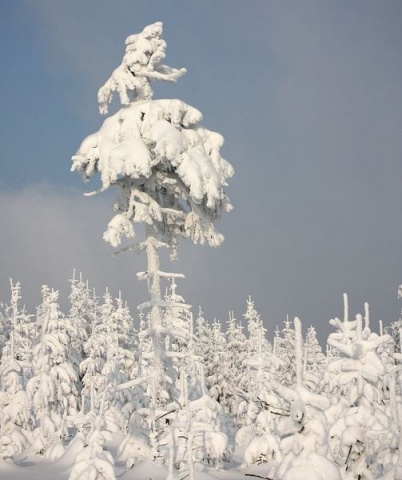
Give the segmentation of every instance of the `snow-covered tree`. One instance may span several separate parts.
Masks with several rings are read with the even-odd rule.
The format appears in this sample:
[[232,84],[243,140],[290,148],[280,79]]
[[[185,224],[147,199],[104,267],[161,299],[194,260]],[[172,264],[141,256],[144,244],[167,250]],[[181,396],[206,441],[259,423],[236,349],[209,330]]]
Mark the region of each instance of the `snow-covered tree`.
[[[395,352],[399,353],[401,350],[402,341],[401,343],[402,331],[402,308],[401,310],[400,317],[397,321],[390,323],[392,324],[386,327],[386,332],[391,335],[394,341],[394,348]],[[402,299],[402,286],[401,284],[398,288],[398,298]]]
[[258,343],[262,341],[262,347],[264,351],[267,347],[266,332],[261,318],[255,307],[255,303],[250,296],[247,301],[247,306],[246,313],[243,315],[246,321],[247,326],[248,338],[248,347],[249,353],[254,353],[258,351],[260,347]]
[[191,306],[185,303],[184,297],[177,293],[177,286],[175,280],[172,278],[170,289],[170,293],[167,294],[165,299],[167,303],[163,317],[163,326],[168,330],[167,340],[168,350],[175,352],[182,352],[187,350],[192,334],[193,327],[192,322]]
[[35,438],[34,447],[36,452],[43,454],[56,442],[66,434],[66,428],[65,419],[67,415],[77,413],[78,405],[77,375],[69,359],[69,354],[71,343],[71,339],[76,331],[68,319],[60,310],[58,303],[58,292],[43,286],[42,291],[43,302],[38,309],[37,320],[41,326],[41,333],[33,353],[33,377],[28,381],[27,391],[37,423],[34,434]]
[[295,366],[295,333],[290,321],[289,321],[288,317],[285,322],[280,336],[276,338],[276,346],[275,351],[278,358],[282,361],[282,365],[278,373],[279,379],[281,383],[287,386],[290,386],[294,384],[296,375]]
[[392,427],[392,413],[389,407],[389,378],[387,365],[379,355],[379,351],[392,342],[390,335],[378,335],[370,331],[368,305],[366,304],[364,321],[360,313],[352,323],[345,314],[343,323],[338,318],[330,322],[339,329],[328,337],[328,343],[338,351],[338,356],[331,359],[327,367],[326,382],[329,389],[332,406],[326,413],[331,422],[330,437],[331,450],[338,464],[343,466],[343,472],[350,474],[348,478],[365,479],[378,478],[388,470],[390,461],[384,459],[396,448],[398,437],[397,430]]
[[307,479],[322,480],[341,480],[340,470],[334,463],[328,445],[328,436],[329,426],[324,412],[329,406],[329,400],[322,395],[312,393],[303,386],[303,340],[300,320],[296,317],[294,321],[294,343],[295,381],[291,388],[281,384],[274,379],[271,380],[272,386],[276,393],[287,403],[290,415],[281,419],[277,429],[280,439],[280,449],[283,458],[275,474],[275,478],[282,480],[303,480]]
[[[10,278],[11,295],[9,303],[4,306],[4,311],[5,333],[8,341],[6,349],[3,347],[3,354],[7,355],[16,359],[24,361],[27,365],[31,361],[33,346],[38,333],[38,327],[34,320],[32,315],[30,315],[26,312],[25,308],[21,303],[22,297],[20,281],[15,283]],[[11,339],[11,331],[13,334]]]
[[321,345],[319,343],[315,328],[311,325],[308,329],[306,334],[304,346],[304,374],[303,374],[305,385],[313,391],[319,391],[321,383],[321,379],[326,366],[326,358],[322,351]]
[[106,441],[110,441],[112,437],[111,433],[104,429],[103,411],[96,417],[91,417],[88,422],[86,434],[80,434],[79,440],[81,444],[81,449],[76,457],[68,480],[115,480],[114,463],[114,459],[110,452],[105,449],[104,445]]
[[134,321],[131,315],[127,302],[122,299],[121,292],[119,292],[119,296],[115,299],[116,305],[114,316],[115,320],[114,320],[119,327],[118,334],[119,346],[124,349],[133,353],[137,348],[137,333],[134,327]]
[[158,377],[160,386],[164,384],[165,333],[162,327],[164,301],[161,294],[161,279],[176,276],[161,271],[159,249],[163,246],[169,247],[174,256],[179,237],[191,238],[195,243],[217,246],[223,242],[223,236],[216,231],[214,224],[221,212],[230,211],[232,207],[225,193],[226,180],[233,175],[233,167],[219,155],[223,140],[222,136],[201,126],[202,115],[199,111],[179,100],[152,100],[151,81],[157,79],[175,82],[186,70],[177,70],[160,63],[165,58],[166,43],[162,37],[162,22],[147,26],[140,34],[129,36],[126,40],[126,52],[120,65],[100,90],[98,96],[101,112],[105,113],[116,90],[124,107],[106,120],[100,130],[85,139],[73,159],[72,170],[80,171],[87,182],[93,174],[100,173],[102,186],[100,192],[112,186],[119,186],[120,195],[115,207],[116,214],[110,222],[103,238],[115,247],[120,245],[123,237],[134,237],[134,223],[145,223],[146,240],[137,247],[146,251],[148,263],[146,272],[139,274],[140,278],[147,280],[150,300],[142,306],[150,309],[150,332],[153,343],[155,373]]
[[211,399],[208,395],[204,395],[190,402],[187,387],[187,375],[183,374],[180,401],[181,406],[174,418],[169,438],[170,449],[169,447],[170,466],[168,478],[173,480],[174,476],[172,465],[174,461],[177,469],[187,473],[189,479],[195,480],[195,470],[201,469],[203,464],[212,464],[218,468],[222,468],[223,462],[229,459],[228,438],[220,429],[220,413],[222,408],[216,400]]
[[239,405],[242,401],[242,397],[240,393],[247,390],[247,368],[245,364],[245,359],[247,355],[247,340],[244,334],[242,324],[238,323],[232,311],[230,312],[226,330],[227,357],[226,359],[228,374],[228,380],[227,405],[228,411],[234,418],[237,414]]
[[68,317],[76,331],[76,335],[72,339],[72,362],[79,375],[79,364],[83,361],[85,354],[83,348],[92,328],[92,324],[96,323],[97,307],[97,303],[90,289],[88,282],[83,281],[81,272],[77,280],[74,270],[73,280],[70,280],[71,290],[69,297],[71,306]]
[[210,345],[211,327],[209,321],[205,317],[201,307],[199,307],[199,311],[197,317],[195,321],[195,337],[196,339],[194,347],[195,349],[195,354],[199,356],[204,360],[209,349]]
[[304,344],[305,354],[305,368],[307,372],[311,371],[318,374],[321,370],[323,365],[325,365],[325,355],[323,354],[321,346],[317,338],[317,334],[315,329],[311,324],[307,331]]
[[249,353],[246,357],[244,362],[248,369],[249,376],[251,380],[248,389],[248,395],[246,401],[239,405],[239,409],[243,417],[243,427],[236,433],[236,445],[243,454],[243,465],[248,466],[252,464],[258,464],[280,459],[280,453],[277,439],[274,434],[276,427],[277,415],[281,415],[283,408],[283,403],[273,389],[272,385],[276,380],[277,372],[281,365],[281,361],[275,356],[271,350],[263,350],[261,338],[258,342],[258,350],[254,353]]
[[207,387],[212,398],[222,404],[226,405],[226,393],[228,390],[228,374],[226,360],[227,362],[227,351],[225,335],[222,330],[222,323],[215,319],[211,326],[210,346],[206,360],[205,369],[205,378]]
[[18,451],[22,450],[23,445],[27,443],[27,433],[32,427],[29,402],[26,395],[25,387],[32,374],[32,352],[35,339],[38,330],[31,317],[21,305],[21,288],[19,282],[15,283],[10,278],[11,296],[9,304],[4,306],[4,318],[7,334],[3,348],[3,354],[0,361],[0,392],[2,392],[0,403],[2,407],[0,411],[0,430],[11,438]]
[[[33,425],[33,419],[31,413],[31,406],[25,388],[26,379],[24,374],[25,366],[23,360],[17,360],[14,356],[2,355],[0,366],[0,443],[3,447],[0,456],[11,457],[25,449],[31,440],[31,433]],[[11,337],[10,342],[13,343],[13,332],[11,332]]]
[[15,283],[10,279],[11,289],[11,297],[9,305],[5,305],[5,320],[7,327],[7,340],[4,345],[0,363],[0,433],[1,455],[5,458],[10,458],[25,448],[31,440],[31,432],[33,425],[33,419],[31,413],[31,406],[25,388],[32,372],[31,363],[33,341],[37,330],[31,320],[31,316],[26,313],[25,309],[20,306],[21,296],[21,290],[19,282]]
[[9,334],[5,317],[3,310],[4,306],[3,304],[0,304],[0,357],[1,358],[3,348],[7,341],[9,337]]
[[[96,319],[92,325],[91,332],[88,339],[83,346],[86,357],[81,363],[80,368],[83,375],[83,389],[82,393],[85,412],[89,409],[94,413],[99,412],[100,403],[105,391],[109,390],[110,384],[115,386],[128,380],[132,376],[134,365],[134,353],[126,346],[131,346],[133,323],[126,306],[120,296],[117,300],[117,309],[110,291],[106,290],[102,304],[98,305]],[[106,395],[104,408],[106,413],[110,404],[108,395]],[[122,392],[119,402],[121,407],[127,399]],[[118,399],[114,398],[113,404]]]

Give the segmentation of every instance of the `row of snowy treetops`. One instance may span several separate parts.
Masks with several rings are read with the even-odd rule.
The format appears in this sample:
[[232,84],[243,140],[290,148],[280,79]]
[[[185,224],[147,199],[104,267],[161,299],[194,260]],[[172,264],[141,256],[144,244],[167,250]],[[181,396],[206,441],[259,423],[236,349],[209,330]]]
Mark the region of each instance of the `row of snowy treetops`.
[[[181,237],[216,247],[224,240],[215,227],[215,219],[232,208],[225,190],[234,168],[221,156],[222,136],[201,126],[202,113],[178,99],[152,100],[152,80],[175,81],[186,72],[162,64],[166,48],[159,22],[126,39],[126,51],[122,61],[98,93],[101,113],[106,114],[115,92],[120,96],[120,110],[107,118],[99,130],[84,140],[73,159],[72,170],[79,171],[87,182],[94,175],[100,176],[101,186],[93,195],[115,186],[119,193],[113,216],[103,238],[117,249],[143,251],[147,257],[147,271],[137,273],[139,280],[147,280],[149,299],[139,306],[139,322],[135,323],[124,301],[106,292],[102,298],[96,298],[87,283],[80,278],[71,280],[70,312],[60,312],[57,292],[43,286],[42,302],[33,316],[22,308],[20,284],[11,282],[11,299],[1,314],[0,407],[0,456],[17,463],[21,455],[41,455],[54,460],[73,448],[75,461],[68,479],[115,479],[115,461],[134,468],[146,458],[166,467],[166,478],[193,478],[207,462],[219,467],[235,453],[245,468],[264,462],[267,476],[279,480],[315,480],[391,478],[402,478],[402,452],[399,360],[399,322],[391,325],[388,333],[371,331],[368,307],[352,321],[349,317],[346,298],[343,318],[329,321],[334,328],[324,354],[311,326],[303,340],[300,320],[288,321],[269,340],[252,300],[248,299],[244,326],[231,315],[225,324],[205,320],[201,311],[194,315],[177,290],[177,283],[184,275],[161,270],[159,249],[168,248],[175,259]],[[122,246],[123,239],[135,237],[134,224],[145,225],[145,241]]]

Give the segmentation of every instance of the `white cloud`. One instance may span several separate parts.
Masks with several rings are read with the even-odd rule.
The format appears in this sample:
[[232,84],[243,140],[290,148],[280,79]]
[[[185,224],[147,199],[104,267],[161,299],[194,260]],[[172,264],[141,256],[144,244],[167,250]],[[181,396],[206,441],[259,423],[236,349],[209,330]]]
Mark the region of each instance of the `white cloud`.
[[57,190],[48,186],[32,186],[17,192],[0,193],[0,223],[3,227],[0,231],[0,250],[2,254],[1,277],[1,295],[3,302],[8,296],[8,277],[22,283],[24,300],[31,309],[38,304],[41,285],[46,284],[61,291],[64,306],[68,295],[68,280],[71,276],[74,268],[81,270],[100,295],[105,287],[110,287],[115,294],[121,289],[126,297],[135,293],[134,298],[140,298],[135,281],[135,262],[132,268],[121,257],[112,258],[112,249],[103,242],[101,237],[111,210],[111,199],[106,197],[93,199],[84,198],[80,191],[68,188]]

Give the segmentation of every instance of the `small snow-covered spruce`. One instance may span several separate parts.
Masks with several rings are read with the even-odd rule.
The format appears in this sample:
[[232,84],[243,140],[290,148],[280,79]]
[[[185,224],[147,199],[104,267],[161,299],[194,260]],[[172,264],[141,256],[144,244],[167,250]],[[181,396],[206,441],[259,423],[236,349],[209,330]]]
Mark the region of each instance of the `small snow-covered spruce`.
[[326,381],[330,388],[332,406],[327,410],[326,414],[331,423],[330,434],[330,442],[331,450],[338,464],[343,466],[343,472],[354,478],[379,478],[387,472],[393,464],[392,455],[396,448],[398,435],[397,427],[393,426],[392,411],[389,407],[388,391],[389,387],[388,362],[379,356],[379,351],[393,341],[389,335],[381,335],[371,332],[369,325],[368,306],[366,306],[366,313],[363,326],[363,318],[359,313],[351,326],[346,316],[344,322],[336,322],[340,327],[339,335],[331,334],[327,342],[338,350],[339,356],[331,359],[326,371]]
[[169,446],[169,472],[168,479],[174,479],[174,470],[173,465],[183,473],[187,472],[190,479],[195,480],[195,470],[200,470],[203,464],[211,464],[217,468],[221,468],[224,461],[229,459],[228,437],[221,431],[219,418],[221,410],[221,406],[207,394],[191,401],[189,397],[188,386],[188,375],[182,370],[180,375],[181,385],[180,389],[181,395],[178,402],[179,408],[172,420],[170,432],[166,437],[166,441]]
[[137,370],[134,351],[133,330],[133,322],[127,307],[119,294],[115,304],[112,296],[107,289],[103,297],[103,302],[97,309],[96,321],[93,325],[91,333],[84,347],[87,357],[82,361],[80,366],[83,376],[82,404],[83,402],[82,414],[92,416],[102,416],[104,430],[108,432],[126,434],[129,429],[130,418],[135,408],[143,407],[136,401],[134,392],[132,388],[121,388],[134,377]]
[[[248,338],[247,341],[247,358],[249,359],[259,355],[264,356],[270,352],[272,348],[266,337],[266,329],[265,329],[261,318],[255,307],[255,304],[250,295],[247,301],[247,308],[246,312],[243,316],[247,323]],[[245,390],[252,398],[254,394],[252,391],[254,386],[257,382],[255,376],[257,374],[257,370],[250,368],[248,363],[247,372],[247,381],[244,385]]]
[[[402,310],[401,308],[400,318],[396,321],[391,323],[391,325],[387,326],[385,329],[387,334],[391,335],[394,341],[394,350],[396,353],[400,353],[402,344],[401,340],[402,324]],[[398,298],[402,300],[402,286],[401,284],[398,288]]]
[[281,332],[281,335],[276,337],[275,353],[282,362],[278,375],[279,381],[286,386],[291,386],[294,384],[296,375],[295,366],[295,332],[288,318],[284,322],[284,327]]
[[1,301],[0,304],[0,360],[3,353],[3,349],[5,345],[9,339],[9,325],[6,319],[6,315],[4,311],[5,310],[5,306]]
[[191,306],[185,303],[184,298],[177,293],[177,287],[174,277],[171,281],[170,292],[165,296],[166,306],[163,313],[162,323],[166,333],[166,355],[165,359],[166,385],[167,392],[166,399],[177,400],[179,395],[180,388],[178,384],[181,369],[185,364],[188,369],[194,367],[194,363],[190,354],[190,348],[193,342],[193,318],[190,310]]
[[140,377],[145,374],[145,375],[149,374],[149,369],[151,368],[150,361],[152,354],[152,342],[149,334],[150,316],[149,311],[146,316],[141,309],[139,316],[139,320],[138,343],[138,350],[137,354],[138,360],[137,359],[138,367],[138,376]]
[[21,288],[19,282],[15,283],[10,279],[11,291],[10,303],[4,307],[5,313],[4,317],[7,325],[8,339],[4,346],[0,364],[0,431],[1,455],[10,458],[17,453],[22,451],[31,442],[31,433],[33,425],[30,403],[25,390],[26,384],[32,373],[31,363],[32,347],[37,330],[32,322],[31,317],[20,304],[21,300]]
[[226,394],[228,390],[227,352],[226,340],[225,335],[222,331],[222,323],[215,319],[211,326],[210,348],[206,359],[205,368],[205,376],[206,384],[210,396],[219,403],[226,406]]
[[[244,361],[253,379],[248,392],[248,401],[241,404],[239,409],[245,418],[245,425],[236,433],[236,445],[240,450],[244,449],[243,460],[243,466],[246,466],[280,460],[281,456],[275,432],[277,420],[284,410],[284,404],[273,390],[272,381],[276,378],[278,370],[282,362],[275,356],[271,350],[263,350],[261,337],[257,341],[258,346],[257,352],[248,354]],[[259,337],[264,333],[259,330]]]
[[195,354],[202,358],[205,364],[205,360],[208,351],[211,345],[210,341],[211,331],[211,325],[205,317],[201,307],[199,307],[199,311],[197,317],[195,321],[195,341],[194,348]]
[[[176,311],[175,315],[177,324],[177,328],[172,330],[173,338],[176,337],[173,344],[173,350],[170,354],[176,361],[176,368],[178,372],[183,371],[187,376],[189,383],[188,388],[189,396],[189,400],[193,400],[201,395],[205,394],[205,377],[203,357],[198,354],[197,345],[198,340],[195,334],[193,314],[190,305],[184,303],[184,298],[177,294],[174,279],[171,286],[173,287],[172,294],[169,298],[172,303],[173,311]],[[175,350],[180,354],[175,359]],[[181,383],[178,383],[178,391],[181,387]]]
[[295,371],[295,383],[292,387],[288,387],[272,379],[271,383],[274,390],[289,406],[290,416],[282,419],[279,424],[277,431],[280,437],[280,448],[283,459],[276,471],[275,478],[282,480],[341,480],[340,471],[333,461],[328,446],[328,424],[324,412],[329,406],[329,400],[322,395],[312,393],[303,386],[303,344],[301,322],[296,316],[294,321]]
[[[134,321],[131,315],[127,302],[122,299],[121,291],[118,296],[115,300],[116,304],[115,314],[114,312],[115,322],[119,325],[118,334],[119,346],[124,349],[133,353],[137,350],[138,346],[137,333],[134,327]],[[128,372],[132,369],[132,365],[126,367]]]
[[307,331],[304,346],[304,370],[303,374],[305,385],[306,387],[315,392],[319,392],[321,385],[321,381],[326,365],[326,358],[318,341],[316,331],[314,327],[310,326]]
[[[96,321],[92,326],[92,332],[83,347],[87,357],[80,363],[80,369],[83,375],[83,387],[82,394],[84,411],[90,410],[94,413],[99,411],[101,399],[104,393],[109,387],[110,382],[115,385],[126,382],[131,376],[134,366],[134,353],[123,346],[131,345],[132,322],[126,307],[120,296],[117,301],[117,309],[112,296],[107,289],[103,297],[103,303],[97,307]],[[125,392],[118,395],[121,400],[114,399],[122,405],[128,400]],[[105,412],[110,404],[106,401]]]
[[226,330],[227,352],[227,368],[229,373],[228,378],[228,389],[226,401],[228,413],[234,422],[238,423],[237,415],[239,406],[242,400],[239,390],[244,392],[247,388],[247,368],[244,362],[247,355],[247,340],[244,334],[242,325],[238,323],[232,311],[230,312]]
[[247,323],[248,339],[248,347],[249,353],[256,353],[259,348],[258,343],[261,339],[263,343],[262,346],[263,349],[267,348],[266,331],[261,318],[255,307],[255,303],[249,295],[247,302],[247,309],[245,314],[243,315]]
[[[37,423],[34,433],[34,451],[39,454],[49,453],[52,457],[56,452],[51,448],[66,435],[65,418],[67,414],[77,414],[78,403],[77,376],[72,365],[69,361],[69,350],[75,330],[69,321],[60,310],[57,302],[59,293],[43,285],[42,292],[43,301],[38,310],[37,319],[41,326],[41,333],[33,353],[33,377],[27,382],[27,391]],[[63,452],[59,449],[57,455]]]
[[[3,355],[0,362],[0,457],[6,458],[10,458],[25,448],[30,441],[32,426],[31,410],[29,401],[24,386],[24,361],[16,359],[13,353],[9,355]],[[13,352],[14,332],[11,332],[9,342],[11,345],[6,345],[8,351]]]
[[71,291],[69,297],[70,305],[71,305],[68,317],[76,330],[76,334],[72,339],[72,362],[78,374],[80,375],[79,368],[79,364],[83,361],[85,354],[83,349],[85,341],[88,339],[92,326],[96,321],[96,314],[97,310],[96,299],[94,299],[91,291],[88,282],[83,281],[81,272],[77,280],[74,269],[73,278],[69,281],[71,285]]
[[190,310],[191,306],[185,303],[184,299],[181,295],[177,293],[177,287],[174,277],[171,281],[170,292],[165,297],[167,304],[163,316],[163,326],[168,330],[167,341],[168,350],[175,352],[181,352],[186,351],[192,335],[192,316]]
[[[400,394],[397,398],[397,387],[399,387],[399,392],[402,392],[402,345],[399,341],[399,351],[395,352],[393,356],[397,364],[397,370],[390,377],[389,388],[390,386],[390,405],[393,419],[397,426],[399,433],[399,437],[397,449],[398,453],[396,463],[393,470],[394,478],[402,477],[402,413],[400,407]],[[400,285],[398,291],[398,297],[402,299],[402,285]],[[399,330],[399,338],[402,338],[402,325]],[[399,402],[396,400],[399,399]],[[401,316],[402,318],[402,311]]]
[[148,263],[146,272],[139,274],[139,278],[148,280],[149,301],[141,307],[150,309],[150,333],[153,341],[154,367],[160,378],[158,384],[164,385],[163,375],[165,352],[165,338],[162,327],[162,312],[164,305],[161,293],[161,280],[166,277],[173,278],[175,274],[168,274],[160,270],[159,249],[164,246],[169,247],[175,256],[179,237],[190,238],[196,243],[218,246],[223,242],[223,236],[215,230],[214,223],[221,213],[230,211],[232,207],[225,193],[226,180],[233,175],[233,167],[219,155],[223,142],[222,136],[201,126],[202,115],[199,111],[179,100],[151,100],[152,94],[149,82],[154,79],[175,81],[185,72],[160,64],[165,55],[166,44],[162,37],[162,23],[158,22],[145,28],[141,33],[128,37],[126,41],[126,52],[122,62],[99,92],[99,101],[102,113],[106,113],[108,104],[114,91],[118,91],[123,108],[106,120],[100,130],[85,139],[73,159],[72,169],[81,172],[87,182],[96,173],[100,174],[103,191],[114,185],[119,186],[120,196],[115,206],[116,214],[109,224],[103,238],[116,248],[120,245],[123,237],[134,237],[134,223],[145,223],[146,240],[137,247],[146,251]]
[[[20,281],[15,283],[10,278],[11,295],[9,304],[4,305],[4,319],[6,326],[6,334],[7,340],[10,340],[10,333],[13,332],[13,341],[8,343],[8,347],[2,353],[22,361],[27,365],[31,362],[33,346],[38,334],[38,327],[34,320],[33,315],[29,315],[21,303],[22,298]],[[24,370],[24,383],[31,372]]]
[[9,337],[9,333],[7,327],[7,323],[5,319],[5,316],[2,310],[4,307],[2,303],[0,303],[0,355],[0,359],[1,357],[3,348],[7,341]]
[[99,413],[96,417],[90,414],[87,424],[83,426],[88,430],[86,434],[80,433],[83,448],[77,455],[68,480],[115,480],[114,463],[113,455],[103,447],[106,442],[112,440],[112,434],[104,428],[103,413],[102,405]]

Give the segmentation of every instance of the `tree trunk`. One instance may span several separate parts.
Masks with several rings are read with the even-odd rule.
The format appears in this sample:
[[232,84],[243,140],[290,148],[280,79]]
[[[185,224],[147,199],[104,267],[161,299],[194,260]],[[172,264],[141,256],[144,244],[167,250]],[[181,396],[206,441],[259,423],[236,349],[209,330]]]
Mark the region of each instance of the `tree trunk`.
[[[146,233],[147,233],[146,246],[147,259],[148,289],[151,307],[150,316],[150,333],[152,341],[154,358],[153,357],[154,371],[156,379],[156,386],[160,392],[165,390],[164,359],[165,355],[164,340],[162,334],[161,290],[160,263],[159,248],[159,244],[152,226],[147,226]],[[157,399],[161,400],[161,396],[157,394]]]

